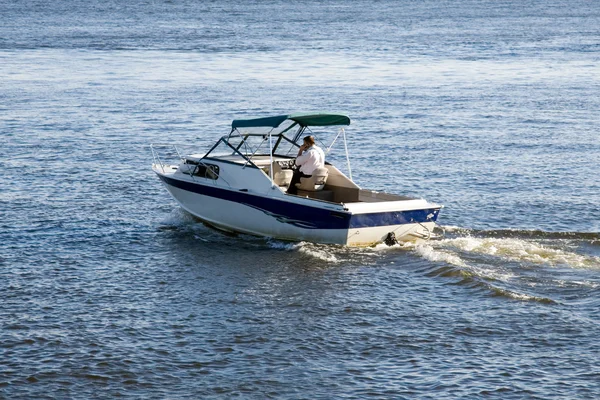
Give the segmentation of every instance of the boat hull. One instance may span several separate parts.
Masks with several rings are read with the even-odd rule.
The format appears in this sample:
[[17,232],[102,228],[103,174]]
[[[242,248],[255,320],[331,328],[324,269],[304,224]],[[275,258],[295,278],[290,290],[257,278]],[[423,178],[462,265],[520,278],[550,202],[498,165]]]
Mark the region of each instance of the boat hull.
[[275,238],[283,240],[298,241],[356,246],[367,246],[383,242],[389,233],[393,232],[398,241],[419,241],[430,237],[440,208],[432,208],[353,213],[342,205],[288,196],[272,197],[241,190],[229,189],[180,180],[157,172],[167,189],[182,208],[201,220],[222,230]]

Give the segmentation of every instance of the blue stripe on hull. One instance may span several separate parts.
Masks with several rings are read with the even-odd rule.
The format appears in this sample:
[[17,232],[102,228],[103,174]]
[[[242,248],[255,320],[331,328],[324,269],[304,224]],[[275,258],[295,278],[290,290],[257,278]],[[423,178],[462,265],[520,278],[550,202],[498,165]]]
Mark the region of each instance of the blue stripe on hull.
[[[187,182],[159,175],[160,179],[169,185],[184,190],[204,195],[245,205],[259,210],[267,214],[272,216],[281,222],[290,224],[307,229],[348,229],[351,214],[329,210],[321,208],[298,204],[282,200],[254,195],[246,192],[236,191]],[[228,212],[225,208],[223,212]]]
[[350,222],[350,228],[361,228],[381,226],[388,226],[415,223],[433,222],[436,221],[439,213],[439,209],[425,209],[421,210],[399,211],[358,214],[352,215]]
[[280,222],[291,224],[304,229],[340,229],[377,227],[436,221],[440,210],[436,209],[430,209],[406,211],[379,212],[359,214],[352,214],[328,210],[321,208],[298,204],[278,199],[259,196],[244,192],[230,190],[183,181],[159,175],[160,179],[169,185],[184,190],[245,205],[259,210],[275,218]]

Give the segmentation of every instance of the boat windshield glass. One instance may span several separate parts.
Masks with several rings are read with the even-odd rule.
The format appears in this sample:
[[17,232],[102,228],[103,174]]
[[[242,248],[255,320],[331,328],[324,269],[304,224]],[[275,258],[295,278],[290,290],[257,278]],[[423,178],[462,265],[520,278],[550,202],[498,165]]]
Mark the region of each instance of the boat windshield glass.
[[232,154],[234,151],[234,149],[247,156],[256,155],[263,154],[261,155],[269,154],[269,139],[268,135],[255,135],[244,134],[240,135],[231,135],[228,139],[229,144],[233,147],[233,149],[230,148]]
[[[331,150],[331,146],[336,142],[343,130],[331,130],[331,127],[300,127],[296,125],[283,124],[277,128],[263,127],[243,127],[234,129],[230,134],[222,138],[222,141],[211,150],[211,155],[221,156],[242,155],[250,159],[254,156],[261,156],[270,155],[271,145],[273,150],[273,155],[288,157],[295,157],[303,137],[309,135],[314,136],[318,145],[327,153]],[[269,132],[271,135],[271,140],[269,140]]]
[[[266,127],[249,127],[237,128],[228,135],[227,140],[232,147],[241,153],[249,157],[253,155],[266,155],[270,154],[270,145],[272,147],[274,154],[287,156],[296,154],[298,147],[292,142],[302,128],[290,121],[286,121],[276,128]],[[272,137],[269,141],[269,133]],[[231,153],[235,152],[231,149]]]
[[231,146],[229,149],[229,154],[235,153],[234,149],[248,157],[255,155],[270,155],[270,146],[274,149],[273,154],[284,156],[293,156],[297,153],[298,147],[288,138],[282,135],[272,136],[270,144],[268,135],[254,135],[247,134],[243,135],[228,136],[228,141]]

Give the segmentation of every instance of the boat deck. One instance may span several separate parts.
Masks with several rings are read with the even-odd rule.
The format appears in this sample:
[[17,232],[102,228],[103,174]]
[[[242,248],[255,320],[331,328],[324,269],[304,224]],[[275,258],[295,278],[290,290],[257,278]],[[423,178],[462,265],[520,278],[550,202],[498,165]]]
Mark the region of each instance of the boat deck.
[[[322,190],[314,191],[309,191],[299,190],[297,195],[303,197],[340,204],[341,203],[372,203],[415,200],[416,198],[412,197],[392,194],[361,189],[346,177],[339,173],[335,167],[328,165],[327,167],[330,171],[330,178]],[[272,163],[281,162],[286,163],[294,159],[291,157],[273,155],[272,159],[269,155],[258,155],[250,158],[254,164],[262,170],[268,176]],[[212,157],[212,159],[243,165],[249,162],[238,155],[224,155]],[[337,175],[337,179],[331,179],[332,175]],[[188,159],[193,160],[189,155]]]

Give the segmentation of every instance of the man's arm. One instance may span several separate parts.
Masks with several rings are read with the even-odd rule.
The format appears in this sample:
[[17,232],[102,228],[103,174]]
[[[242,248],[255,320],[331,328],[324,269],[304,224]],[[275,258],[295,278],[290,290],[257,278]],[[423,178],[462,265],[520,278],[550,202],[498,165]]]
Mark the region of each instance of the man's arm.
[[307,146],[303,144],[304,145],[300,146],[296,159],[296,165],[300,166],[305,162],[307,157],[306,154],[303,154],[307,147]]

